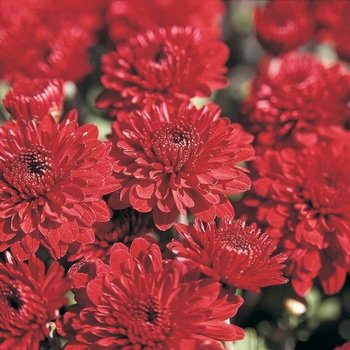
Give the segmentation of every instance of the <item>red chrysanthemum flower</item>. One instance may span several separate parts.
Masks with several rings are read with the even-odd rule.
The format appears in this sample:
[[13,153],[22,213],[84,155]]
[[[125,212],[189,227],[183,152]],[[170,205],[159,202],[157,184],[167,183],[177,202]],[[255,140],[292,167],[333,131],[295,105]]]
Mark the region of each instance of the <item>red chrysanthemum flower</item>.
[[204,41],[199,31],[191,27],[182,27],[174,26],[169,29],[160,28],[133,36],[125,43],[119,45],[116,51],[106,53],[102,58],[102,67],[103,75],[101,80],[106,89],[98,97],[96,103],[97,108],[103,109],[112,107],[111,116],[115,116],[120,111],[130,111],[134,109],[142,109],[148,105],[152,105],[157,101],[179,99],[188,99],[196,96],[209,97],[214,89],[222,89],[227,85],[228,81],[224,75],[228,69],[224,66],[229,54],[228,48],[224,43],[217,41]]
[[273,147],[278,149],[287,146],[298,147],[313,146],[323,139],[330,139],[342,131],[342,126],[350,120],[350,74],[341,65],[337,64],[328,67],[324,65],[315,57],[309,54],[291,53],[281,58],[272,60],[266,59],[261,62],[257,74],[252,83],[250,93],[241,106],[241,110],[244,124],[250,132],[256,135],[256,141],[257,151]]
[[31,1],[15,0],[13,1],[0,1],[0,78],[10,82],[22,77],[39,78],[59,78],[66,80],[79,81],[92,70],[89,61],[88,48],[96,42],[95,33],[102,25],[102,15],[99,10],[99,1],[75,1],[65,0],[57,2],[53,0],[41,1]]
[[234,315],[242,302],[241,297],[224,293],[219,283],[211,279],[194,279],[194,273],[188,270],[188,265],[177,260],[163,261],[159,247],[141,238],[133,240],[130,250],[120,242],[114,246],[109,265],[97,265],[95,278],[87,282],[85,298],[82,293],[77,299],[77,304],[69,308],[63,320],[61,328],[69,340],[64,349],[109,349],[114,348],[153,349],[197,349],[206,344],[213,344],[213,349],[219,349],[219,341],[230,341],[243,338],[244,334],[241,328],[224,322]]
[[155,225],[161,230],[166,230],[172,226],[179,213],[185,215],[188,208],[195,216],[207,222],[213,221],[215,217],[233,217],[234,213],[232,205],[225,195],[240,193],[250,189],[250,180],[242,168],[235,164],[251,159],[254,152],[251,146],[252,138],[239,124],[231,124],[228,118],[220,117],[220,109],[215,104],[208,104],[198,110],[191,103],[184,103],[176,109],[164,104],[151,110],[151,114],[141,111],[124,117],[112,124],[112,133],[109,137],[113,145],[110,155],[112,159],[114,174],[119,184],[119,189],[110,196],[109,203],[111,207],[118,210],[130,206],[141,212],[152,212]]
[[279,249],[288,255],[286,275],[291,277],[291,281],[295,290],[299,295],[303,296],[312,288],[314,278],[318,278],[326,294],[333,294],[339,291],[344,283],[350,260],[350,238],[349,234],[350,226],[350,151],[347,137],[312,148],[299,151],[289,148],[278,151],[267,150],[264,156],[257,160],[254,164],[260,176],[253,183],[254,192],[257,196],[257,219],[263,224],[267,225],[265,231],[278,242]]
[[70,244],[69,251],[69,261],[76,261],[81,259],[94,260],[98,258],[106,262],[108,261],[111,249],[114,243],[121,242],[129,246],[134,239],[138,237],[143,237],[152,241],[155,242],[155,239],[146,234],[153,231],[151,220],[152,216],[148,213],[141,213],[130,207],[122,210],[114,211],[113,215],[109,221],[105,222],[98,222],[93,225],[95,236],[94,242],[89,244],[83,244],[78,242]]
[[257,7],[254,12],[254,25],[257,38],[264,49],[276,55],[282,54],[297,48],[308,42],[313,38],[315,31],[315,20],[313,13],[310,9],[308,0],[291,1],[275,0],[270,0],[262,7]]
[[64,268],[59,265],[58,262],[54,262],[45,274],[45,266],[43,262],[32,254],[27,264],[13,259],[11,255],[7,254],[8,263],[0,263],[0,349],[29,349],[34,350],[40,348],[39,343],[50,337],[50,333],[54,330],[55,326],[54,322],[59,315],[59,309],[69,301],[64,295],[70,288],[70,282],[68,278],[64,278]]
[[8,121],[0,130],[0,252],[10,247],[13,254],[22,260],[28,258],[30,253],[36,252],[40,244],[48,248],[54,259],[65,255],[69,244],[75,241],[86,243],[94,242],[94,235],[92,226],[95,221],[106,221],[111,217],[110,209],[101,198],[115,189],[111,162],[106,158],[110,148],[108,144],[98,139],[98,128],[93,125],[77,126],[77,113],[73,110],[61,124],[56,123],[51,115],[45,116],[38,125],[33,121],[22,120]]
[[54,117],[56,121],[59,121],[62,113],[64,96],[63,91],[63,81],[59,79],[39,78],[35,79],[23,78],[14,82],[12,88],[5,96],[3,100],[3,104],[10,114],[13,119],[21,118],[29,120],[33,119],[39,121],[46,115],[50,114]]
[[234,222],[227,220],[222,220],[218,226],[213,222],[205,225],[199,219],[195,219],[195,221],[188,226],[181,224],[175,224],[175,228],[183,240],[175,239],[166,246],[180,257],[187,258],[201,270],[206,275],[220,282],[226,287],[230,287],[234,289],[239,288],[259,292],[262,287],[286,283],[287,279],[283,278],[281,270],[286,266],[282,264],[288,256],[281,254],[270,257],[276,248],[266,233],[262,234],[255,224],[246,227],[245,222],[238,220]]
[[210,40],[221,40],[221,20],[225,10],[225,6],[222,0],[193,0],[189,1],[185,0],[113,0],[110,4],[109,9],[106,16],[106,20],[109,25],[109,31],[110,37],[114,42],[122,41],[135,34],[150,29],[154,29],[158,27],[170,27],[174,25],[185,26],[189,25],[200,29],[204,37]]

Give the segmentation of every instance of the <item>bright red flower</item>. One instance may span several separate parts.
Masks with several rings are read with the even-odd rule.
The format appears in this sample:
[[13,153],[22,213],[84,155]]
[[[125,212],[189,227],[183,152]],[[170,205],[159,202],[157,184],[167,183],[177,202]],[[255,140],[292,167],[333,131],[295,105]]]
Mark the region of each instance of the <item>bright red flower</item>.
[[343,286],[350,261],[350,152],[347,136],[342,139],[335,140],[329,144],[325,143],[313,148],[299,151],[289,148],[284,149],[279,152],[270,150],[266,151],[265,155],[254,163],[260,176],[253,183],[253,188],[258,200],[257,220],[266,225],[265,232],[277,242],[280,250],[288,255],[286,275],[291,277],[291,281],[295,290],[299,295],[303,296],[311,289],[314,279],[318,278],[326,294],[333,294],[339,291]]
[[164,104],[153,108],[150,114],[142,111],[126,116],[113,123],[110,138],[113,145],[110,155],[114,162],[113,167],[115,176],[119,184],[119,189],[110,196],[109,203],[111,207],[118,210],[130,206],[141,212],[152,212],[155,225],[162,230],[170,228],[179,214],[185,215],[188,208],[195,216],[207,222],[213,221],[215,217],[233,217],[234,213],[232,205],[225,195],[240,193],[250,189],[250,180],[242,168],[235,164],[251,159],[254,152],[251,146],[252,138],[239,124],[231,124],[228,118],[220,117],[220,109],[215,104],[208,104],[198,110],[191,103],[184,103],[176,109]]
[[297,48],[307,43],[313,38],[315,31],[315,20],[313,13],[310,9],[308,0],[289,1],[279,0],[270,0],[262,7],[257,7],[254,12],[254,25],[257,38],[261,45],[269,52],[278,55]]
[[224,294],[220,284],[211,279],[198,280],[185,264],[177,260],[163,261],[159,247],[140,238],[133,240],[130,250],[123,244],[116,244],[110,258],[110,265],[97,265],[96,277],[87,283],[85,298],[82,293],[80,298],[76,298],[77,304],[69,308],[62,322],[63,330],[67,329],[68,342],[65,346],[66,350],[74,349],[149,348],[169,350],[196,349],[208,343],[215,344],[218,349],[218,341],[230,341],[244,338],[243,329],[224,322],[234,315],[242,302],[242,297]]
[[35,79],[23,78],[14,82],[12,88],[5,96],[3,100],[3,104],[10,114],[13,119],[21,118],[29,120],[32,119],[40,121],[45,115],[50,114],[54,117],[56,121],[59,121],[62,113],[64,96],[63,91],[63,81],[59,79],[48,79],[44,78],[40,79]]
[[109,30],[110,38],[116,42],[125,40],[136,33],[159,27],[170,27],[174,25],[185,26],[189,25],[200,29],[204,37],[210,40],[221,40],[221,20],[225,10],[225,6],[222,0],[118,0],[112,0],[106,16],[106,20],[109,25]]
[[50,333],[54,327],[54,323],[59,315],[59,309],[69,301],[64,295],[70,288],[70,282],[68,278],[64,278],[64,269],[55,261],[45,274],[45,264],[39,259],[32,254],[27,264],[13,259],[11,255],[7,254],[8,263],[0,263],[0,349],[40,349],[39,343],[48,338]]
[[261,62],[258,72],[251,85],[250,93],[241,106],[243,121],[249,131],[256,136],[257,151],[273,147],[278,149],[287,146],[298,147],[313,146],[323,139],[330,139],[342,131],[342,125],[350,121],[350,74],[345,68],[338,64],[327,66],[323,65],[317,58],[309,54],[291,53],[281,58],[272,60],[266,59]]
[[15,0],[11,1],[0,1],[0,78],[10,82],[22,77],[60,78],[64,80],[78,81],[93,70],[89,63],[88,48],[96,42],[95,33],[102,25],[102,18],[99,9],[99,0],[84,1],[80,0],[76,1],[64,0],[58,2],[53,0],[37,1]]
[[28,258],[30,253],[35,253],[41,243],[48,249],[55,259],[65,255],[69,244],[75,241],[82,243],[89,243],[94,241],[93,223],[97,221],[107,221],[111,216],[110,209],[101,198],[115,189],[111,162],[106,158],[110,148],[108,144],[98,139],[98,128],[93,125],[77,126],[77,113],[73,110],[61,124],[56,123],[51,115],[45,116],[38,126],[35,122],[21,119],[7,122],[0,130],[0,252],[11,246],[11,252],[21,260]]
[[107,53],[102,57],[102,67],[103,75],[101,80],[106,89],[101,93],[96,102],[97,108],[103,109],[112,107],[111,116],[116,116],[119,111],[130,111],[134,109],[141,109],[158,101],[171,101],[176,98],[182,100],[197,96],[204,97],[209,97],[214,89],[222,89],[227,85],[228,81],[224,75],[227,71],[225,65],[229,52],[228,47],[220,41],[204,41],[199,31],[191,27],[182,27],[174,26],[168,29],[160,28],[133,36],[126,42],[119,45],[115,51]]
[[69,251],[69,261],[76,261],[81,259],[94,260],[98,258],[106,262],[108,261],[111,249],[114,243],[120,242],[129,246],[134,239],[138,237],[143,237],[147,239],[155,241],[151,236],[147,236],[147,233],[152,232],[151,217],[150,213],[140,213],[130,207],[122,210],[114,211],[113,215],[109,221],[105,222],[96,222],[93,226],[95,234],[95,239],[93,243],[87,244],[83,244],[78,242],[70,244]]
[[175,239],[166,246],[180,257],[188,258],[193,264],[199,267],[204,274],[215,279],[227,287],[244,289],[259,292],[262,287],[286,283],[287,279],[283,278],[281,270],[286,266],[282,264],[288,256],[281,254],[270,257],[276,248],[266,233],[262,234],[255,224],[246,227],[245,222],[239,220],[232,222],[228,220],[222,220],[218,227],[214,221],[205,225],[199,219],[195,219],[195,221],[188,226],[181,224],[175,224],[175,228],[183,240]]

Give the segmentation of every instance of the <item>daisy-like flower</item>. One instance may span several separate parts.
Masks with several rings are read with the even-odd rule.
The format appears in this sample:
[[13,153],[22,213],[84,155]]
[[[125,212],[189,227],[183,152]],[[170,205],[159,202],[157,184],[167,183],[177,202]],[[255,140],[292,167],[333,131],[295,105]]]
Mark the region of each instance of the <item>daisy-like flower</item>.
[[0,263],[0,348],[3,349],[30,349],[35,350],[40,348],[40,342],[53,337],[52,333],[55,327],[55,321],[59,315],[59,309],[69,301],[64,295],[70,288],[71,283],[69,279],[64,277],[64,268],[59,265],[58,262],[54,262],[45,274],[45,265],[40,259],[32,255],[27,264],[21,261],[17,261],[7,252],[7,263]]
[[45,115],[50,114],[54,117],[56,121],[59,121],[62,113],[64,96],[63,91],[63,81],[59,79],[39,78],[34,79],[24,78],[15,81],[12,86],[12,89],[4,96],[3,103],[13,119],[20,118],[30,120],[32,119],[40,121]]
[[129,246],[136,237],[143,237],[155,241],[151,236],[147,236],[147,233],[152,232],[151,217],[150,213],[141,213],[130,207],[125,209],[114,211],[110,220],[106,222],[96,222],[93,226],[95,234],[95,239],[93,243],[87,244],[82,244],[78,242],[72,243],[69,248],[69,261],[76,261],[81,259],[92,260],[99,258],[104,261],[107,262],[109,258],[110,251],[114,243],[120,242]]
[[112,124],[112,133],[109,137],[112,144],[111,156],[114,173],[120,188],[109,197],[109,206],[118,210],[131,206],[141,212],[152,212],[155,225],[161,230],[166,230],[172,226],[179,213],[185,215],[188,208],[195,216],[207,222],[213,221],[215,217],[233,217],[234,213],[232,205],[225,195],[240,193],[250,189],[250,180],[243,169],[235,164],[251,159],[255,150],[251,147],[252,136],[244,131],[240,124],[231,124],[228,118],[220,117],[221,110],[214,104],[208,104],[199,109],[189,103],[184,103],[176,108],[163,104],[152,109],[150,114],[142,111],[123,117]]
[[259,148],[281,148],[286,146],[299,147],[307,147],[316,145],[322,139],[329,140],[341,131],[341,126],[350,120],[350,93],[350,74],[345,68],[338,64],[327,66],[323,65],[316,57],[310,54],[291,53],[273,60],[267,59],[262,60],[258,72],[251,85],[250,93],[241,106],[243,121],[249,131],[256,135],[257,152],[261,153]]
[[106,159],[110,148],[108,144],[98,139],[98,128],[93,125],[78,126],[76,111],[72,111],[59,125],[50,114],[42,118],[38,126],[35,122],[21,119],[7,122],[0,130],[0,252],[10,247],[13,254],[22,260],[28,258],[30,253],[35,253],[41,244],[46,247],[54,258],[59,258],[65,255],[69,244],[75,241],[82,243],[89,243],[94,241],[93,223],[107,221],[112,213],[101,197],[115,189],[111,162]]
[[244,338],[243,329],[225,322],[230,317],[234,315],[242,302],[242,297],[224,294],[219,283],[211,279],[194,279],[194,273],[188,270],[188,265],[177,260],[163,261],[159,247],[141,238],[136,238],[129,249],[121,243],[116,244],[110,258],[109,265],[96,265],[96,277],[89,280],[86,287],[86,294],[80,294],[76,298],[77,304],[68,309],[60,328],[68,339],[65,349],[105,349],[118,348],[179,350],[184,349],[198,349],[205,344],[213,344],[212,349],[220,349],[219,341],[230,341]]
[[275,0],[270,0],[262,7],[257,7],[254,12],[254,25],[257,38],[260,43],[267,51],[277,55],[281,54],[299,47],[308,42],[313,38],[315,30],[315,19],[311,10],[308,0],[291,1]]
[[206,224],[196,218],[194,223],[190,223],[190,227],[183,224],[175,224],[175,227],[183,240],[175,239],[166,246],[180,257],[188,259],[194,264],[206,275],[220,282],[227,288],[241,288],[259,293],[261,287],[286,283],[287,279],[283,278],[281,270],[286,266],[282,264],[288,256],[281,254],[270,257],[276,248],[267,234],[261,234],[255,223],[250,226],[246,226],[244,221],[239,220],[232,222],[228,220],[222,220],[218,226],[214,222]]
[[311,289],[314,279],[318,278],[326,294],[333,294],[339,291],[344,283],[350,261],[350,171],[349,166],[350,162],[348,136],[330,143],[322,144],[314,148],[299,151],[289,148],[284,149],[279,152],[270,150],[266,151],[265,155],[253,163],[259,172],[259,178],[253,182],[253,189],[258,198],[257,220],[266,225],[265,232],[277,242],[279,250],[288,255],[287,266],[284,274],[291,277],[291,281],[295,290],[299,295],[303,296]]
[[213,40],[221,40],[221,20],[225,10],[225,6],[222,0],[119,0],[111,0],[106,16],[106,20],[109,25],[109,34],[111,39],[116,42],[122,41],[139,32],[160,27],[170,27],[174,25],[185,26],[189,25],[200,29],[204,37]]
[[101,80],[106,89],[97,97],[96,106],[103,109],[112,107],[111,116],[115,116],[120,111],[129,111],[135,109],[142,109],[146,106],[158,101],[178,99],[188,99],[195,96],[206,97],[210,96],[213,89],[220,89],[225,87],[228,81],[225,75],[227,69],[225,65],[229,52],[228,47],[221,41],[204,41],[199,31],[191,27],[182,27],[174,26],[169,29],[158,28],[153,31],[149,30],[132,37],[125,43],[119,45],[115,51],[107,53],[102,57],[102,67],[103,75]]

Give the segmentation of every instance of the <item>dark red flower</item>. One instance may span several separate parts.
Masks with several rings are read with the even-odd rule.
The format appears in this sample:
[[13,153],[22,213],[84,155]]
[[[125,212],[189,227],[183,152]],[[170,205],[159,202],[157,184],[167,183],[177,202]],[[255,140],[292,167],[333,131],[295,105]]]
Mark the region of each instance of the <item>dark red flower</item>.
[[107,221],[111,216],[110,210],[101,197],[117,188],[111,175],[112,169],[111,162],[106,158],[110,148],[108,144],[98,139],[98,128],[93,125],[77,126],[77,114],[74,110],[60,124],[56,123],[51,115],[44,116],[38,126],[35,122],[21,119],[7,122],[0,130],[0,252],[10,247],[13,254],[21,259],[27,259],[30,253],[36,252],[40,244],[48,248],[54,259],[65,255],[69,244],[75,241],[82,243],[89,243],[94,241],[93,223],[97,221]]
[[110,38],[116,42],[125,40],[129,37],[139,32],[160,27],[170,27],[174,25],[185,26],[189,25],[200,29],[204,37],[210,40],[221,40],[221,20],[225,10],[225,4],[220,0],[193,0],[189,1],[185,0],[113,0],[110,4],[109,9],[106,16],[106,20],[109,25],[109,30]]
[[40,78],[34,79],[24,78],[15,81],[12,86],[12,89],[4,96],[3,103],[13,119],[21,118],[29,120],[32,119],[40,121],[45,115],[50,114],[54,117],[56,121],[59,121],[62,113],[64,96],[63,91],[63,81],[59,79],[52,79]]
[[279,152],[270,150],[266,151],[265,155],[254,162],[260,176],[253,183],[253,190],[257,197],[257,220],[266,225],[265,232],[277,242],[279,250],[288,255],[286,275],[291,277],[291,281],[295,290],[299,295],[303,296],[311,289],[314,279],[318,278],[326,294],[333,294],[339,291],[343,286],[350,262],[350,167],[350,153],[347,136],[341,139],[319,145],[314,148],[306,149],[299,151],[289,148],[284,149]]
[[222,89],[227,85],[228,81],[224,74],[228,69],[224,66],[229,54],[228,46],[219,41],[204,41],[199,31],[191,27],[182,27],[174,26],[168,29],[160,28],[133,36],[126,42],[119,45],[115,51],[107,53],[102,57],[102,67],[103,75],[101,80],[106,89],[101,93],[96,102],[97,108],[103,109],[112,107],[111,116],[116,116],[119,111],[129,111],[135,109],[141,109],[158,101],[166,100],[171,101],[175,98],[185,100],[196,96],[209,97],[214,89]]
[[17,261],[9,254],[7,254],[8,263],[0,263],[0,348],[3,349],[39,349],[39,343],[49,337],[49,335],[55,327],[54,323],[59,315],[59,309],[69,301],[64,295],[70,288],[70,282],[68,278],[64,278],[64,268],[59,265],[58,262],[54,262],[45,274],[45,266],[43,262],[32,254],[27,264],[21,261]]
[[218,345],[218,341],[230,341],[244,338],[243,329],[225,322],[230,317],[234,315],[243,301],[239,296],[224,294],[220,284],[211,279],[196,279],[185,263],[177,260],[163,261],[159,247],[141,238],[133,240],[130,250],[123,244],[116,244],[110,258],[110,264],[97,266],[96,277],[88,282],[85,297],[76,298],[77,304],[69,309],[62,322],[62,330],[67,329],[68,342],[65,346],[66,350],[74,349],[151,348],[171,350],[199,349],[201,345],[210,343]]
[[266,233],[262,234],[255,224],[246,227],[245,222],[239,220],[232,222],[228,220],[222,220],[218,226],[214,222],[205,224],[198,219],[194,219],[196,220],[188,226],[181,224],[175,224],[175,228],[180,235],[182,239],[175,239],[166,246],[180,257],[188,258],[193,264],[199,267],[204,274],[220,282],[226,287],[239,288],[259,292],[262,287],[286,283],[287,279],[283,278],[281,270],[286,266],[282,264],[288,256],[281,254],[270,257],[276,248]]
[[111,207],[118,210],[130,206],[141,212],[153,212],[154,223],[160,230],[165,230],[172,226],[179,213],[185,215],[188,208],[195,216],[207,222],[213,221],[215,217],[233,217],[234,213],[232,205],[225,195],[240,193],[250,189],[250,180],[242,168],[238,167],[237,163],[248,160],[252,157],[254,151],[250,144],[253,138],[238,124],[231,124],[228,118],[220,117],[220,109],[215,104],[208,104],[198,110],[191,103],[184,103],[176,109],[164,104],[153,108],[150,114],[141,111],[121,118],[112,124],[112,133],[109,137],[113,145],[110,155],[113,163],[114,173],[120,188],[110,196],[109,203]]
[[310,54],[291,53],[281,58],[262,60],[258,72],[251,85],[250,93],[241,106],[244,124],[250,132],[256,135],[257,152],[261,153],[260,149],[275,148],[281,148],[287,146],[298,147],[313,146],[322,140],[332,139],[336,135],[342,132],[343,125],[350,120],[350,74],[339,64],[328,66],[323,65],[316,57]]
[[130,207],[125,209],[114,211],[113,215],[109,221],[105,222],[96,222],[93,226],[95,234],[95,239],[93,243],[87,244],[83,244],[78,242],[70,244],[69,251],[69,261],[76,261],[81,259],[94,260],[98,258],[106,262],[108,261],[111,248],[114,243],[121,242],[129,246],[136,237],[143,237],[147,239],[155,241],[151,236],[147,236],[147,233],[152,232],[151,217],[150,213],[140,213]]
[[307,43],[313,38],[315,31],[315,20],[313,13],[310,9],[308,0],[289,1],[279,0],[270,0],[262,7],[257,7],[254,12],[254,25],[257,38],[260,43],[267,51],[277,55],[293,50]]

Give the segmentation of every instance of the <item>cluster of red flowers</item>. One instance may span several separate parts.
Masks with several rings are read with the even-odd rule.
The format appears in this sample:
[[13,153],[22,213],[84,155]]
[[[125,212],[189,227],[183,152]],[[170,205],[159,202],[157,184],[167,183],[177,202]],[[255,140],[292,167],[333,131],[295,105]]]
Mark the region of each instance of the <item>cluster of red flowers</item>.
[[[210,97],[213,90],[226,88],[228,82],[225,65],[230,50],[221,40],[220,20],[226,6],[220,0],[195,1],[153,1],[153,7],[147,2],[134,1],[79,2],[24,2],[15,15],[12,3],[1,1],[1,16],[6,20],[1,27],[0,44],[9,54],[2,54],[1,78],[13,85],[2,100],[10,118],[0,128],[0,249],[9,261],[0,264],[1,301],[4,312],[0,320],[0,348],[59,348],[58,337],[65,338],[64,349],[138,348],[177,349],[222,348],[221,343],[242,339],[245,331],[229,322],[243,302],[243,298],[235,294],[238,288],[259,292],[262,287],[286,283],[282,273],[287,255],[275,253],[273,241],[254,224],[247,226],[242,220],[235,221],[233,204],[228,197],[249,190],[252,183],[242,163],[254,158],[253,136],[221,114],[219,106],[210,102],[199,108],[190,101],[194,97]],[[104,89],[96,100],[96,107],[110,110],[111,132],[107,140],[100,140],[97,126],[90,124],[79,125],[77,111],[64,109],[63,87],[67,80],[78,80],[88,73],[87,48],[98,40],[96,35],[105,24],[109,29],[109,46],[114,41],[115,47],[101,57]],[[196,218],[193,224],[173,224],[190,214]],[[69,308],[64,294],[71,288],[75,301]],[[182,238],[170,242],[163,238],[168,231]],[[22,27],[29,23],[34,29],[29,40]],[[43,261],[37,257],[46,255],[49,268],[46,274]],[[25,60],[17,53],[21,50],[27,53]]]
[[350,13],[349,2],[306,1],[286,2],[275,0],[255,10],[255,27],[258,39],[270,54],[264,57],[251,84],[250,92],[241,105],[242,122],[255,137],[256,159],[251,165],[253,183],[251,192],[242,200],[250,212],[242,213],[242,217],[256,220],[278,246],[278,251],[288,255],[285,271],[298,295],[305,296],[310,290],[317,278],[326,294],[335,294],[342,288],[350,265],[350,183],[349,152],[348,148],[350,112],[350,73],[341,63],[326,63],[314,54],[301,52],[300,47],[316,37],[332,39],[336,50],[344,56],[348,40],[341,41],[338,30]]
[[[301,0],[297,2],[270,1],[255,10],[254,17],[257,38],[269,53],[260,63],[249,94],[241,106],[242,123],[230,121],[213,101],[195,106],[193,97],[210,98],[214,90],[224,89],[228,84],[226,63],[230,52],[221,35],[221,20],[226,8],[222,0],[183,0],[9,1],[0,0],[0,79],[12,85],[2,101],[10,116],[0,127],[0,252],[4,259],[0,260],[0,349],[193,349],[223,349],[223,343],[244,339],[244,330],[231,322],[244,300],[238,290],[260,293],[261,288],[288,283],[287,276],[298,294],[304,296],[318,277],[325,292],[332,295],[342,288],[350,265],[350,151],[348,143],[350,115],[350,74],[340,63],[327,65],[313,55],[296,51],[311,40],[332,40],[340,57],[348,57],[335,16],[347,21],[348,5],[340,5],[324,17],[326,2]],[[79,81],[92,71],[87,48],[98,43],[105,45],[101,60],[101,82],[103,87],[95,102],[98,109],[107,109],[111,126],[107,139],[101,139],[97,125],[81,123],[77,111],[64,105],[64,88],[67,81]],[[244,196],[240,204],[233,202],[236,195]],[[235,215],[243,207],[248,211]]]

